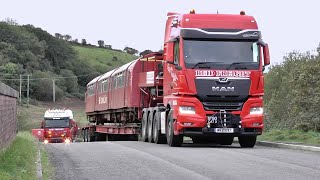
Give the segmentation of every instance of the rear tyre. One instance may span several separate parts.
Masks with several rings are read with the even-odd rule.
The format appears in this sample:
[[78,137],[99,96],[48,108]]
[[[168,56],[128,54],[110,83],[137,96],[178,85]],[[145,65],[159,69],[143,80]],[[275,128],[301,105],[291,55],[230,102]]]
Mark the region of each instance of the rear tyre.
[[147,140],[147,123],[148,125],[147,120],[147,113],[145,112],[143,113],[142,122],[141,133],[140,137],[140,141],[146,142]]
[[182,145],[183,141],[183,136],[181,135],[174,135],[174,126],[173,121],[174,121],[172,116],[173,112],[171,110],[168,115],[167,128],[166,134],[167,138],[167,142],[169,146],[174,147],[180,147]]
[[232,136],[224,136],[223,138],[222,136],[220,140],[219,138],[219,144],[222,145],[232,145],[233,141],[234,141],[234,137]]
[[159,126],[161,118],[160,117],[160,113],[156,112],[154,116],[153,123],[153,138],[155,143],[158,144],[165,144],[166,142],[166,136],[162,135]]
[[240,136],[239,138],[238,136],[240,146],[243,148],[253,148],[255,146],[256,142],[256,140],[257,136]]
[[147,132],[148,136],[148,142],[153,143],[154,143],[153,138],[153,112],[151,112],[153,111],[149,112],[148,123],[148,134]]

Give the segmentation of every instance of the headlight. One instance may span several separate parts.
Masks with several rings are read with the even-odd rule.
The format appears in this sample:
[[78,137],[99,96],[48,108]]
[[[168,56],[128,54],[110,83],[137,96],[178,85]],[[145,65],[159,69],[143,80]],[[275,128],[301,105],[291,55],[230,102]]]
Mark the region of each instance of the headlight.
[[190,106],[180,106],[179,109],[179,113],[182,114],[195,114],[195,108]]
[[255,107],[250,109],[250,114],[256,114],[254,115],[263,114],[263,107]]

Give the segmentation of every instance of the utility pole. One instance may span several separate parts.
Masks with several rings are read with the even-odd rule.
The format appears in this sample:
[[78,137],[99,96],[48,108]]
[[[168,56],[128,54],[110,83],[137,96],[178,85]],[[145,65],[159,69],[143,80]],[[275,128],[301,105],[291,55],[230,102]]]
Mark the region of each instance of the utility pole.
[[20,99],[19,100],[21,105],[22,99],[22,76],[20,73],[20,88],[19,95]]
[[52,79],[53,83],[53,102],[55,102],[55,79],[56,78]]
[[30,78],[28,77],[30,76],[28,73],[27,78],[27,106],[29,106],[29,82]]

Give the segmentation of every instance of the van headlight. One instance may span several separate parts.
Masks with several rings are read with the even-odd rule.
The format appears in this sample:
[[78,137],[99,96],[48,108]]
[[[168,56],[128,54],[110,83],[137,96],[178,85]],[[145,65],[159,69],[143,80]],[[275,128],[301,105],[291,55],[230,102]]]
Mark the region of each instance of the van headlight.
[[195,108],[191,106],[180,106],[179,109],[179,113],[182,114],[195,114]]
[[250,109],[250,114],[256,115],[263,114],[263,107],[254,107]]

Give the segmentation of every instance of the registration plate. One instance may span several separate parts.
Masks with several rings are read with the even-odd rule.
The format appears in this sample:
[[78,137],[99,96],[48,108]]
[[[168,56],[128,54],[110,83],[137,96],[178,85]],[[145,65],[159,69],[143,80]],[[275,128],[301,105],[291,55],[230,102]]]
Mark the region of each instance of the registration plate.
[[214,132],[219,133],[233,133],[234,131],[234,129],[232,128],[214,128]]

